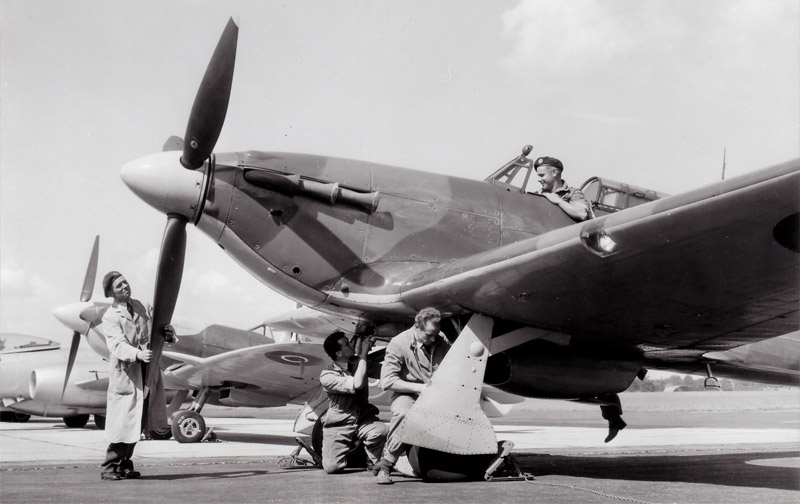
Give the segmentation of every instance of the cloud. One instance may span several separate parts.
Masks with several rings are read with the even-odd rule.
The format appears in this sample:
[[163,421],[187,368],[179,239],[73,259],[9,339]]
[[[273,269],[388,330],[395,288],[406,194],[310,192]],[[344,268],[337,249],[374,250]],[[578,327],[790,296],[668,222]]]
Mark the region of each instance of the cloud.
[[638,123],[642,122],[642,120],[638,118],[623,116],[594,114],[577,111],[572,111],[566,110],[565,114],[578,118],[598,123],[602,123],[610,125],[618,125]]
[[546,78],[546,72],[556,70],[574,72],[602,65],[610,60],[623,58],[630,54],[646,33],[631,20],[631,15],[644,8],[628,1],[629,13],[617,16],[621,2],[585,0],[566,2],[556,0],[534,1],[525,0],[502,15],[503,35],[513,43],[511,52],[500,64],[507,69],[519,69],[538,78]]
[[238,294],[241,293],[241,288],[231,282],[230,277],[222,272],[212,270],[199,273],[195,271],[187,271],[185,282],[187,289],[192,295],[201,297],[210,293],[225,293],[226,296],[234,293]]
[[43,279],[38,275],[27,272],[17,264],[9,261],[4,264],[0,269],[0,291],[3,297],[38,297],[53,290],[50,284]]
[[650,2],[623,0],[578,0],[567,2],[556,0],[524,0],[502,15],[503,36],[511,42],[511,51],[500,63],[507,70],[525,72],[536,78],[547,78],[547,72],[576,74],[597,71],[636,70],[636,66],[672,66],[676,71],[702,68],[709,63],[708,58],[724,57],[732,67],[738,61],[746,61],[753,56],[753,47],[765,44],[788,47],[785,43],[797,42],[798,7],[791,2],[742,0],[736,2],[721,0],[698,2],[685,0]]

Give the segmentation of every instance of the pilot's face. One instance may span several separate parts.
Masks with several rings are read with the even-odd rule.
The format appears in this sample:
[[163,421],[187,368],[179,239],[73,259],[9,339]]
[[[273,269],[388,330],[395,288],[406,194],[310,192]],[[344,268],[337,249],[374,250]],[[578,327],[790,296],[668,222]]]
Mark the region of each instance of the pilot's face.
[[538,181],[542,187],[542,192],[552,192],[558,180],[558,172],[555,167],[548,165],[540,165],[536,170]]
[[118,276],[112,284],[112,293],[116,302],[126,302],[130,299],[131,293],[131,289],[129,284],[123,276]]

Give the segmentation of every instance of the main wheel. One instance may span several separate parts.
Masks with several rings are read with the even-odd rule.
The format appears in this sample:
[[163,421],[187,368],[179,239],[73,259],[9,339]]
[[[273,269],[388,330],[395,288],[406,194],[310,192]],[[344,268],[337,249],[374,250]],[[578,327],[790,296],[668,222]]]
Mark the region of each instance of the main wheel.
[[194,411],[187,410],[183,410],[176,413],[173,417],[172,425],[171,429],[173,437],[180,443],[190,443],[199,442],[205,434],[206,430],[205,422],[202,416]]
[[94,414],[93,417],[95,425],[99,430],[104,430],[106,425],[106,417],[103,415]]
[[81,428],[85,426],[88,422],[89,418],[89,414],[80,414],[82,415],[66,416],[62,418],[66,426],[70,428]]
[[408,454],[408,460],[415,472],[421,476],[423,480],[432,482],[461,481],[482,479],[488,467],[496,455],[492,454],[484,455],[458,455],[446,453],[416,446],[412,446]]
[[0,413],[0,421],[5,422],[25,423],[31,419],[31,415],[18,412],[7,411]]

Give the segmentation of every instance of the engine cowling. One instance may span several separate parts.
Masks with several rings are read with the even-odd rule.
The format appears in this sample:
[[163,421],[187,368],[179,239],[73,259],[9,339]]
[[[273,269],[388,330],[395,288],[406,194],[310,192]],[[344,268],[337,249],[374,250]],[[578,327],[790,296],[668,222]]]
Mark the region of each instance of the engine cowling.
[[[64,364],[36,368],[31,373],[29,388],[30,398],[36,401],[71,406],[93,408],[104,408],[106,404],[107,384],[106,363],[84,362],[75,362],[68,384],[62,398],[62,391],[65,372]],[[81,387],[77,387],[76,383],[84,383]],[[85,383],[91,380],[93,383]]]
[[547,341],[535,340],[492,356],[488,359],[485,382],[502,390],[527,397],[542,398],[573,399],[595,397],[600,395],[621,392],[628,388],[642,367],[641,357],[623,352],[584,347],[561,346]]

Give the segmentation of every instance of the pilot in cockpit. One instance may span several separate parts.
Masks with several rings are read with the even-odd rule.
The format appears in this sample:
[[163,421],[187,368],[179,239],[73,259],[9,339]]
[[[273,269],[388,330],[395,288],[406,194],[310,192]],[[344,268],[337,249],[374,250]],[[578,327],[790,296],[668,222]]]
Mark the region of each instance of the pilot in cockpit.
[[570,187],[561,177],[563,166],[561,161],[552,157],[545,156],[537,158],[533,165],[538,176],[538,180],[542,187],[539,193],[546,197],[552,203],[558,205],[569,217],[578,222],[590,219],[593,215],[590,203],[579,189]]

